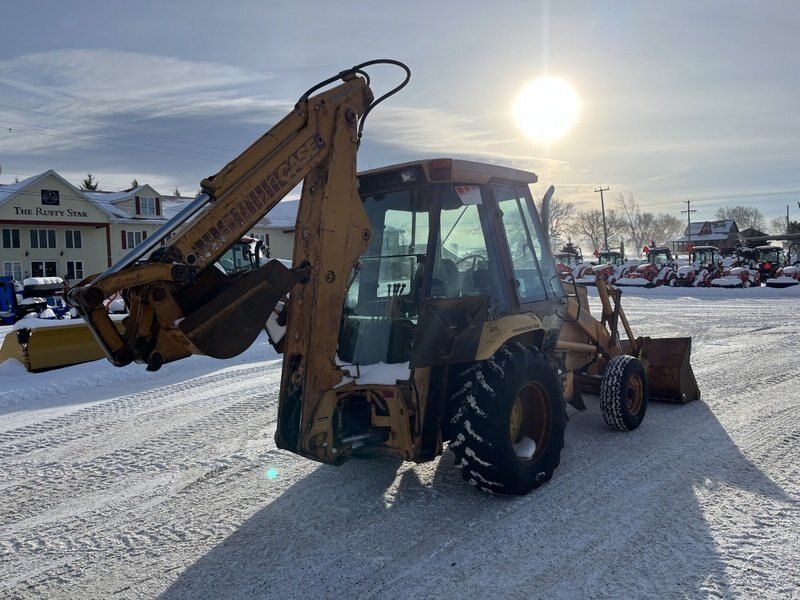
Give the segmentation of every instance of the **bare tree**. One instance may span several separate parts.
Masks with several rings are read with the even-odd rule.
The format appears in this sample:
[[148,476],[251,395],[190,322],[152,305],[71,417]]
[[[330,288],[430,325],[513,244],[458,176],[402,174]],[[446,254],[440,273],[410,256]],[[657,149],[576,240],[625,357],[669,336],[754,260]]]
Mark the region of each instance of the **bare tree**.
[[92,173],[87,173],[87,177],[83,179],[81,184],[80,189],[84,191],[101,191],[99,187],[99,181],[94,179]]
[[681,235],[684,230],[684,225],[682,220],[672,215],[665,213],[659,213],[655,218],[653,225],[653,240],[661,244],[665,244]]
[[[592,248],[596,250],[604,249],[606,236],[606,231],[604,231],[603,217],[602,213],[598,208],[593,210],[583,211],[577,213],[572,222],[575,230],[590,242]],[[613,209],[606,210],[606,227],[608,239],[619,238],[623,231],[622,222]]]
[[645,245],[651,242],[653,238],[652,233],[654,217],[651,213],[642,213],[637,202],[634,200],[632,192],[626,197],[620,193],[617,199],[623,223],[624,234],[633,244],[634,248],[636,248],[637,256],[641,256],[641,248]]
[[573,216],[575,212],[574,205],[563,201],[555,197],[551,199],[548,223],[546,224],[551,248],[555,249],[558,241],[568,237],[571,229]]
[[753,207],[741,206],[735,206],[733,207],[721,207],[716,210],[715,214],[715,218],[719,220],[734,220],[740,230],[751,228],[761,231],[765,228],[765,220],[759,209]]
[[679,219],[666,213],[656,214],[648,212],[642,212],[638,204],[630,193],[626,199],[621,193],[618,197],[618,202],[624,225],[624,234],[636,249],[637,256],[641,256],[641,250],[646,245],[665,244],[682,233],[683,225]]
[[772,234],[791,233],[800,233],[800,221],[789,221],[784,217],[778,217],[771,220],[770,225],[770,231]]
[[787,223],[786,218],[782,217],[775,217],[770,222],[769,229],[769,233],[776,234],[785,232],[787,228]]

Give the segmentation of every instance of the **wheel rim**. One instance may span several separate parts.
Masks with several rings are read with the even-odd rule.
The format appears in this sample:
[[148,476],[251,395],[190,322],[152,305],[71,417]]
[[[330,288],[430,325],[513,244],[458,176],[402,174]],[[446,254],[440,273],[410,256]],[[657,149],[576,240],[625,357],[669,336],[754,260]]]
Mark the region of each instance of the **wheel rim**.
[[630,378],[627,389],[626,404],[629,414],[633,415],[637,415],[641,409],[643,404],[643,382],[641,376],[636,374]]
[[518,392],[511,409],[509,424],[510,428],[510,437],[512,445],[516,444],[527,438],[533,440],[535,444],[535,449],[533,454],[530,458],[517,456],[519,460],[524,462],[536,460],[546,447],[549,436],[549,425],[551,421],[549,397],[543,387],[530,381]]

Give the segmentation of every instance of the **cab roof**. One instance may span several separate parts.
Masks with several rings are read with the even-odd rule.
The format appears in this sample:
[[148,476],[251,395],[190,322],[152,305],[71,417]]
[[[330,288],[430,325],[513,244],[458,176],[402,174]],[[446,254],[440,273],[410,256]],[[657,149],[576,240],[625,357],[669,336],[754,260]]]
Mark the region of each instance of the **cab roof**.
[[386,166],[361,172],[357,176],[366,177],[407,170],[411,172],[422,170],[428,182],[434,182],[451,181],[461,183],[485,184],[492,180],[501,180],[527,184],[538,182],[538,176],[532,172],[499,165],[459,159],[447,158],[437,158],[435,159],[426,159]]

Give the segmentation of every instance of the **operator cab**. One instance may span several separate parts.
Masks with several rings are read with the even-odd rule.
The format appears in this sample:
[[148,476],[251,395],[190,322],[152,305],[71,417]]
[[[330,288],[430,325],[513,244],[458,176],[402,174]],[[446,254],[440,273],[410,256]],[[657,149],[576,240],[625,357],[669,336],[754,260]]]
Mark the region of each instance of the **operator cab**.
[[537,182],[533,173],[457,160],[439,159],[365,172],[358,177],[359,192],[372,227],[371,243],[354,268],[346,297],[337,355],[345,364],[410,363],[412,367],[430,366],[473,359],[484,323],[533,303],[548,305],[552,314],[565,295],[547,244],[528,184]]
[[248,236],[243,236],[220,257],[215,264],[220,270],[229,275],[234,273],[253,270],[263,265],[268,259],[268,253],[262,241]]
[[690,247],[689,262],[702,268],[706,268],[718,265],[721,261],[721,257],[720,250],[714,246],[693,246],[695,247]]

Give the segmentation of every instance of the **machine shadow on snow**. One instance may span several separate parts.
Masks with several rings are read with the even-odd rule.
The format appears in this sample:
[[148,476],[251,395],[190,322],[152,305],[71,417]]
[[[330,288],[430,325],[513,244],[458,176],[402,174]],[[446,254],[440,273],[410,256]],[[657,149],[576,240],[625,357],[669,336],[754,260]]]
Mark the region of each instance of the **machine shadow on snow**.
[[[433,473],[390,459],[356,460],[339,467],[321,466],[240,525],[239,529],[188,567],[162,596],[166,598],[193,597],[302,597],[321,590],[359,595],[392,592],[403,572],[422,585],[441,585],[443,572],[457,586],[469,577],[463,591],[471,589],[489,593],[547,593],[557,597],[589,593],[598,579],[611,594],[619,584],[614,575],[636,564],[655,569],[651,577],[641,578],[642,594],[673,592],[686,595],[711,590],[725,597],[735,592],[733,575],[694,493],[699,488],[733,487],[775,503],[792,503],[792,498],[743,455],[704,402],[683,406],[655,404],[649,425],[619,444],[620,434],[606,429],[599,414],[583,413],[570,421],[562,464],[549,484],[525,497],[491,497],[471,489],[462,482],[448,451],[435,464]],[[607,542],[613,546],[600,557],[583,530],[606,520],[614,524]],[[491,549],[499,541],[479,535],[482,530],[497,535],[498,527],[510,527],[503,554],[493,560]],[[648,432],[672,422],[677,435],[654,444]],[[628,535],[635,528],[652,538],[636,549],[630,549]],[[563,545],[564,535],[576,538],[568,556],[552,553]],[[631,525],[617,525],[620,498]],[[652,489],[653,470],[667,472],[657,489]],[[681,524],[673,528],[663,524],[664,514],[673,515]],[[599,472],[616,469],[620,477],[596,477]],[[627,456],[637,458],[627,464],[613,464]],[[508,563],[509,554],[522,564]],[[698,455],[701,448],[708,448],[707,456]],[[585,510],[594,517],[587,523]]]

